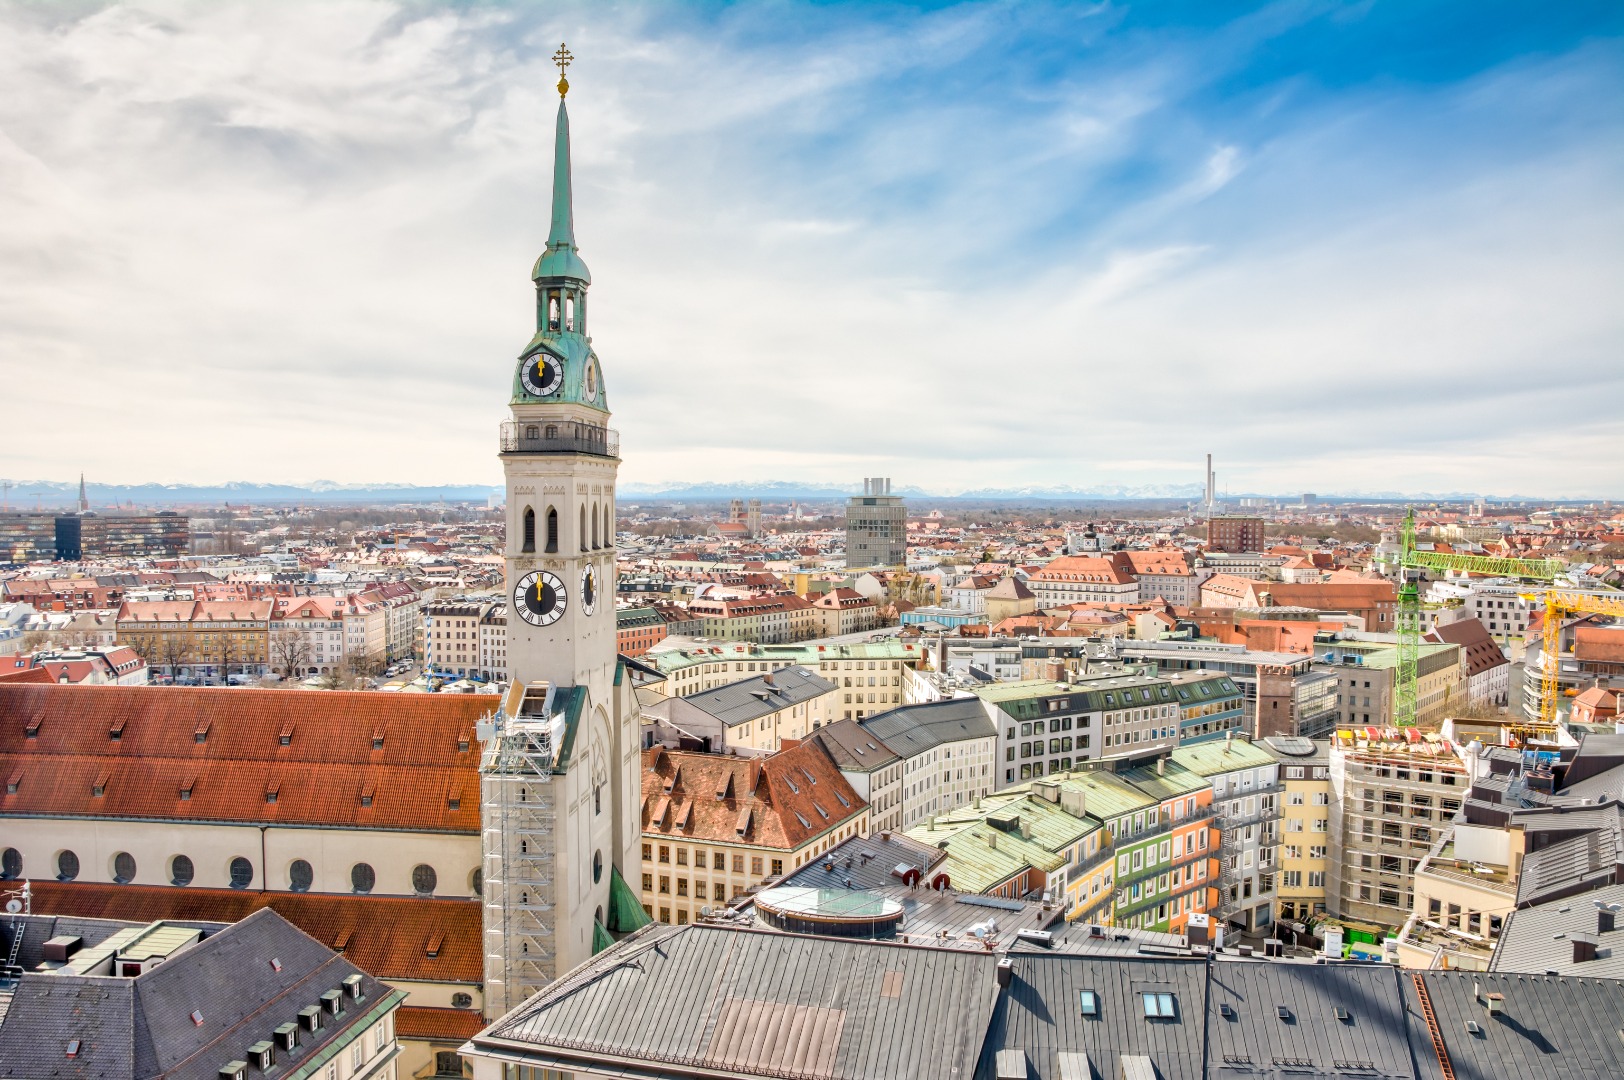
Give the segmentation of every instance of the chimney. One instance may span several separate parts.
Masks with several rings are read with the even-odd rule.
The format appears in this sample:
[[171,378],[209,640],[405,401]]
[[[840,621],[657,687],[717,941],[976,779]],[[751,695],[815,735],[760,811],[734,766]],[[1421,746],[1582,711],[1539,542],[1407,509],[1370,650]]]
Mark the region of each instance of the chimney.
[[998,987],[1007,988],[1011,985],[1013,970],[1013,962],[1008,956],[998,961],[996,968],[996,976]]
[[1584,935],[1573,935],[1572,940],[1572,959],[1574,963],[1582,963],[1594,960],[1596,956],[1596,943],[1594,939]]
[[1166,757],[1156,759],[1156,771],[1158,776],[1165,776],[1166,768]]
[[1490,1016],[1503,1014],[1505,997],[1503,993],[1497,992],[1491,992],[1486,996],[1487,1000],[1487,1011]]

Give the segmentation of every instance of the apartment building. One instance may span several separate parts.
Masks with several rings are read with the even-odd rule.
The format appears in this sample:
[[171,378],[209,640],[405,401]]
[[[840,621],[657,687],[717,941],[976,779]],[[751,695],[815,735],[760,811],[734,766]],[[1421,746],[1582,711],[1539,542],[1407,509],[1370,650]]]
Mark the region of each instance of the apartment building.
[[1217,887],[1221,881],[1220,832],[1217,827],[1214,787],[1206,778],[1163,756],[1152,765],[1139,766],[1123,774],[1123,778],[1151,798],[1155,804],[1145,810],[1145,829],[1112,837],[1116,860],[1116,890],[1110,922],[1114,925],[1161,932],[1181,933],[1192,914],[1214,914],[1221,902]]
[[1127,560],[1091,556],[1062,556],[1054,559],[1028,578],[1027,585],[1036,598],[1040,608],[1062,607],[1078,603],[1135,603],[1141,598],[1139,581]]
[[1441,737],[1414,729],[1339,730],[1329,746],[1330,810],[1327,827],[1333,839],[1326,903],[1331,915],[1396,928],[1403,924],[1414,907],[1414,873],[1461,807],[1470,783],[1463,762]]
[[1443,829],[1415,871],[1413,908],[1396,938],[1397,960],[1404,967],[1489,971],[1505,922],[1518,906],[1518,885],[1511,833],[1505,828],[1459,822]]
[[718,644],[679,649],[658,649],[647,656],[645,661],[668,677],[650,687],[651,693],[680,697],[756,674],[792,666],[808,668],[841,687],[840,718],[858,719],[905,704],[903,671],[919,667],[925,653],[918,643],[889,638],[876,642],[849,644],[760,645],[756,644]]
[[1180,747],[1171,752],[1171,760],[1209,783],[1221,848],[1219,863],[1217,917],[1250,933],[1260,933],[1272,925],[1279,877],[1279,846],[1281,842],[1282,801],[1285,797],[1276,756],[1233,734],[1220,740]]
[[1197,671],[1167,672],[1159,676],[1172,686],[1178,705],[1180,745],[1225,738],[1229,733],[1246,730],[1246,705],[1244,693],[1231,677],[1220,673]]
[[1265,523],[1262,518],[1243,516],[1214,516],[1207,520],[1207,548],[1212,551],[1233,553],[1260,552],[1265,548]]
[[617,649],[622,656],[641,657],[667,636],[668,632],[666,621],[657,608],[652,606],[616,609]]
[[118,642],[131,648],[146,661],[151,674],[174,680],[222,683],[234,675],[256,677],[264,675],[272,664],[271,643],[275,601],[241,599],[213,601],[124,601],[119,607],[116,621]]
[[688,603],[688,614],[699,621],[699,635],[719,641],[747,641],[773,645],[808,640],[823,633],[823,614],[806,600],[790,593],[744,597],[708,596],[703,590]]
[[933,816],[907,833],[907,838],[944,854],[940,861],[930,866],[925,884],[1011,900],[1037,895],[1067,906],[1079,887],[1069,880],[1072,867],[1099,862],[1107,838],[1098,818],[1083,812],[1080,792],[1047,779],[1000,792],[953,811]]
[[1193,567],[1186,552],[1153,550],[1114,553],[1118,562],[1126,561],[1128,569],[1138,583],[1138,598],[1143,601],[1159,598],[1177,606],[1192,607],[1198,605],[1200,584],[1213,572],[1205,567]]
[[1229,676],[1245,695],[1247,714],[1245,727],[1255,738],[1276,734],[1320,737],[1331,733],[1339,719],[1336,673],[1317,665],[1312,655],[1249,650],[1244,646],[1207,642],[1149,641],[1126,643],[1117,650],[1125,662],[1154,664],[1159,672],[1192,671],[1220,672]]
[[[1391,726],[1394,721],[1393,702],[1398,653],[1396,642],[1340,641],[1320,649],[1320,656],[1337,678],[1338,727]],[[1450,643],[1422,643],[1417,650],[1417,721],[1427,725],[1438,725],[1452,709],[1465,707],[1469,700],[1460,646]]]
[[808,669],[790,666],[682,697],[663,699],[643,707],[644,745],[680,746],[709,752],[763,755],[777,752],[788,742],[801,741],[814,731],[837,718],[839,692],[834,684]]
[[1282,785],[1281,833],[1277,868],[1277,919],[1302,925],[1327,910],[1326,892],[1333,839],[1329,823],[1332,791],[1329,775],[1329,741],[1289,736],[1272,736],[1253,744],[1276,758]]
[[900,813],[886,814],[887,828],[907,829],[931,815],[951,811],[990,793],[996,787],[995,756],[999,735],[979,700],[974,698],[958,698],[901,707],[858,721],[858,726],[900,759],[899,789],[895,796]]
[[849,837],[869,832],[868,807],[819,745],[803,743],[782,752],[759,758],[673,751],[658,747],[643,752],[641,903],[648,914],[662,923],[687,924],[712,903],[723,904],[757,884],[780,877]]
[[1503,642],[1509,639],[1521,640],[1528,628],[1531,612],[1543,609],[1543,605],[1525,598],[1527,587],[1511,584],[1474,583],[1464,601],[1465,609],[1484,626],[1492,636]]
[[491,648],[482,639],[481,624],[494,604],[487,600],[453,599],[428,602],[423,608],[423,665],[426,671],[449,676],[480,677],[483,664],[491,656]]
[[1466,706],[1488,708],[1505,706],[1509,699],[1511,665],[1501,647],[1495,643],[1486,627],[1475,618],[1464,618],[1451,623],[1435,625],[1425,636],[1428,641],[1455,645],[1459,649]]
[[1172,748],[1178,741],[1179,709],[1175,692],[1167,680],[1136,674],[1092,677],[1074,684],[1032,679],[988,685],[975,689],[999,731],[998,759],[1002,774],[997,787],[1070,770],[1082,762],[1104,758],[1149,758]]
[[827,591],[810,604],[819,622],[818,636],[831,637],[874,630],[883,624],[878,607],[873,601],[852,589],[841,587]]
[[881,739],[867,731],[854,719],[838,719],[811,732],[806,739],[821,746],[855,790],[869,805],[871,830],[900,833],[903,829],[903,796],[904,758],[889,748]]
[[480,617],[478,627],[478,671],[481,678],[489,682],[508,682],[507,657],[507,627],[508,605],[504,603],[492,603]]

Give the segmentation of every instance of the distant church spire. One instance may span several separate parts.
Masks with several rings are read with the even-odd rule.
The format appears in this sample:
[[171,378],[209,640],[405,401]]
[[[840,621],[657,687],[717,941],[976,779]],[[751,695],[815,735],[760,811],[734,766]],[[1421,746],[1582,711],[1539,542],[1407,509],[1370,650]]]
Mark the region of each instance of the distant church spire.
[[85,476],[81,472],[78,500],[78,509],[81,514],[89,512],[89,506],[85,480]]
[[557,86],[561,98],[556,120],[554,172],[551,211],[551,225],[545,251],[537,263],[532,277],[536,280],[547,278],[570,278],[590,285],[590,274],[576,247],[573,220],[569,123],[564,98],[569,88],[565,70],[573,58],[562,43],[552,61],[560,67],[561,76]]

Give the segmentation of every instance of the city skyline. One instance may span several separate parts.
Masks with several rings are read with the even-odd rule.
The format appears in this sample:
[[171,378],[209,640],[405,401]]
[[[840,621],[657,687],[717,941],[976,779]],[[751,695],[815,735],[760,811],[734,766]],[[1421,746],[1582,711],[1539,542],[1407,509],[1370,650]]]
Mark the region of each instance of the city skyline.
[[[562,9],[121,5],[68,14],[15,8],[2,14],[0,245],[6,252],[0,344],[17,401],[0,474],[21,479],[87,471],[110,482],[413,478],[495,484],[496,401],[525,336],[526,271],[545,238],[551,50],[565,37],[575,52],[577,209],[586,258],[599,271],[594,334],[628,450],[627,489],[696,480],[825,484],[885,473],[930,491],[1188,484],[1210,450],[1230,491],[1453,491],[1560,499],[1624,496],[1611,448],[1619,424],[1589,403],[1619,389],[1621,210],[1619,15],[1603,7],[1404,10],[1276,5],[1219,23],[1190,11],[965,5],[928,13],[848,7]],[[113,415],[81,429],[69,464],[59,440],[80,391],[113,374]]]

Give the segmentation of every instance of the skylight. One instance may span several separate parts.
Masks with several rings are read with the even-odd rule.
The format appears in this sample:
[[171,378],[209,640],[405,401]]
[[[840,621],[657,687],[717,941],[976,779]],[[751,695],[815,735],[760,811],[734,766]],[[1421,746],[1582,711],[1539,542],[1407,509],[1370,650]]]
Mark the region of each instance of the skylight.
[[1172,1018],[1176,1016],[1175,998],[1173,994],[1164,992],[1143,992],[1142,999],[1145,1018]]
[[1089,989],[1079,991],[1079,1004],[1081,1016],[1099,1016],[1099,999],[1096,991]]

